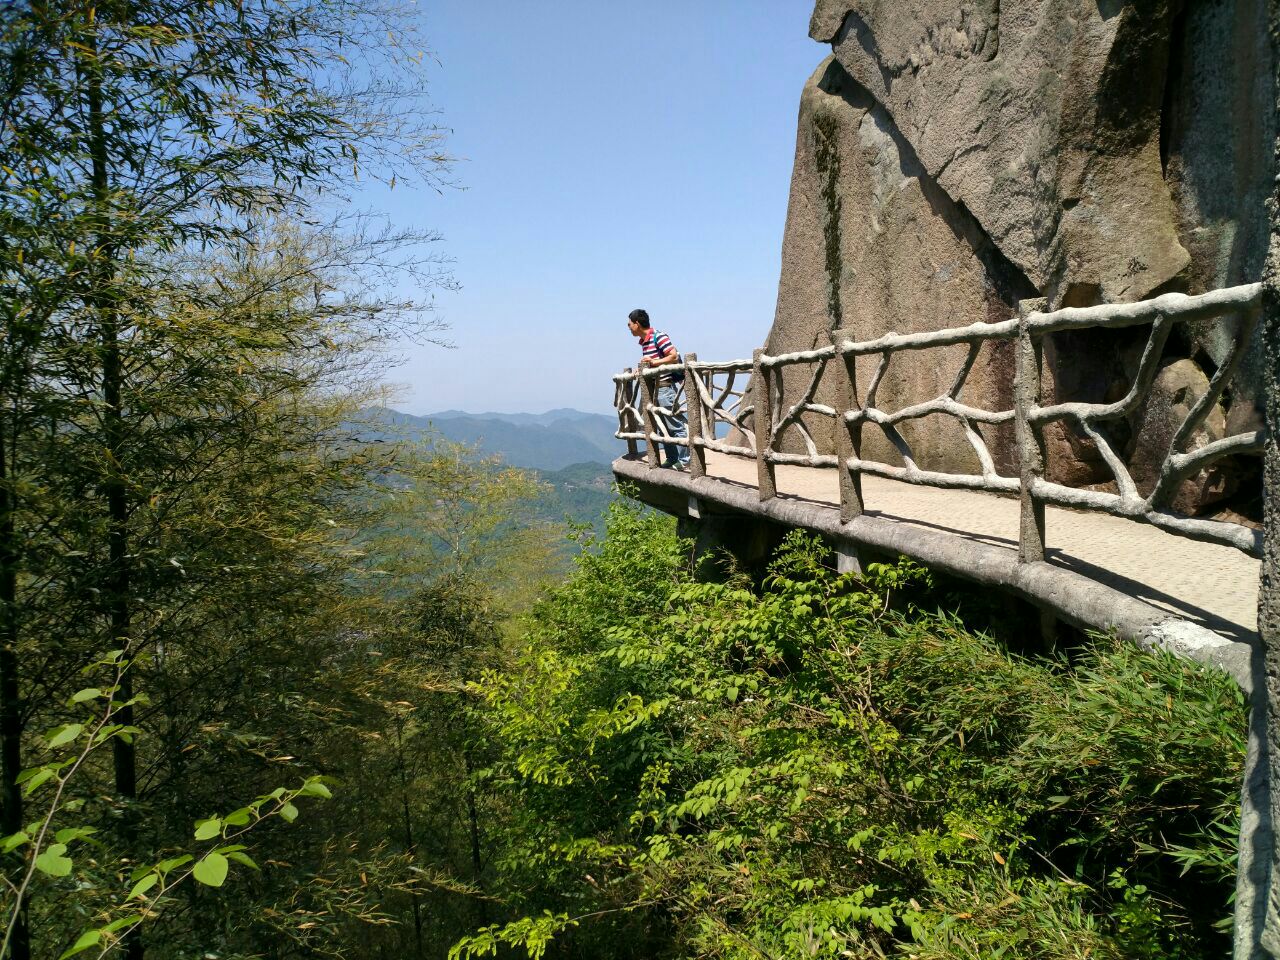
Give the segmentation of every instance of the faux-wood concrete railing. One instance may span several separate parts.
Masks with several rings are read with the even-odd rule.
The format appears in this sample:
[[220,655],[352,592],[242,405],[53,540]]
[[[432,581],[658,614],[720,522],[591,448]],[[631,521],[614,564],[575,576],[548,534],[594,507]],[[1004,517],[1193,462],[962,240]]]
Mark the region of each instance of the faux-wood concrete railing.
[[[1198,295],[1166,294],[1148,301],[1043,312],[1044,300],[1023,301],[1015,318],[925,333],[886,335],[870,341],[856,341],[851,330],[834,330],[826,347],[772,356],[758,348],[751,361],[701,362],[688,353],[681,363],[626,371],[614,377],[619,439],[626,439],[633,457],[644,442],[650,467],[659,466],[658,445],[687,446],[692,476],[705,476],[705,450],[749,456],[756,459],[760,500],[777,497],[775,470],[779,464],[840,468],[841,516],[846,522],[863,512],[861,476],[868,474],[920,485],[1018,495],[1022,503],[1018,559],[1029,563],[1045,559],[1045,504],[1102,512],[1151,524],[1178,535],[1234,547],[1254,556],[1262,555],[1262,533],[1237,524],[1184,516],[1171,511],[1172,500],[1183,480],[1227,456],[1262,452],[1265,438],[1261,430],[1227,436],[1190,452],[1184,449],[1229,385],[1251,340],[1260,313],[1261,284],[1249,284]],[[1216,319],[1227,315],[1239,316],[1230,350],[1173,435],[1151,493],[1141,497],[1129,470],[1099,425],[1132,415],[1147,398],[1174,324]],[[1042,405],[1042,349],[1045,336],[1062,331],[1140,326],[1152,328],[1127,395],[1112,403],[1072,402]],[[876,395],[895,355],[960,345],[969,348],[949,390],[939,396],[890,412],[877,407]],[[1045,479],[1045,428],[1057,421],[1071,421],[1095,446],[1114,479],[1115,493],[1075,488]],[[922,470],[899,425],[936,414],[958,420],[981,468],[976,474]],[[984,342],[1012,341],[1017,355],[1012,409],[987,411],[959,399]],[[667,419],[673,412],[656,404],[656,380],[683,369],[689,438],[673,438]],[[979,427],[1013,423],[1016,431],[1018,476],[1001,475]],[[862,430],[867,422],[881,429],[903,460],[900,466],[862,457]],[[837,454],[819,454],[804,416],[836,418]],[[812,366],[813,371],[799,400],[784,409],[781,370],[787,366]],[[840,409],[813,401],[829,362],[843,366]],[[859,402],[857,360],[861,356],[878,356],[879,362]],[[799,434],[807,453],[783,453],[778,446],[788,430]],[[717,438],[721,424],[733,431],[725,438]]]

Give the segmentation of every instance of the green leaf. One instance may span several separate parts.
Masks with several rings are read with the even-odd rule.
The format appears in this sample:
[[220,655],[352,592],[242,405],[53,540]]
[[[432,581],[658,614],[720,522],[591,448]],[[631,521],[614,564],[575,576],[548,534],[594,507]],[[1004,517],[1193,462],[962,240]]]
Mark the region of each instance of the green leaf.
[[317,779],[308,779],[302,786],[299,791],[299,795],[304,796],[310,796],[328,799],[332,798],[332,793],[324,783]]
[[228,861],[226,857],[217,853],[210,853],[198,862],[193,869],[193,876],[199,882],[210,887],[221,887],[225,880],[228,872]]
[[69,957],[88,949],[98,944],[100,940],[101,934],[97,929],[84,932],[75,942],[72,947],[67,950],[60,955],[59,960],[64,960]]
[[201,841],[208,840],[220,835],[222,830],[222,821],[217,818],[213,818],[197,821],[195,825],[195,832],[194,836],[197,841]]
[[100,698],[103,694],[100,688],[90,687],[79,691],[72,695],[71,702],[76,703],[82,703],[90,700]]
[[288,822],[292,823],[297,819],[298,811],[296,807],[291,803],[286,802],[281,808],[279,813],[282,818]]
[[232,826],[243,826],[249,823],[251,819],[251,811],[247,808],[242,808],[225,816],[222,821],[225,825]]
[[152,889],[159,881],[159,876],[155,873],[149,873],[137,882],[133,886],[128,895],[128,899],[138,898],[140,897],[145,898],[146,893]]
[[0,840],[0,854],[7,853],[30,841],[30,835],[24,831],[19,831]]
[[42,785],[54,776],[54,771],[49,768],[39,768],[33,772],[31,776],[25,780],[24,795],[29,797],[36,790]]
[[159,863],[156,867],[162,874],[166,874],[179,867],[184,865],[194,858],[190,855],[181,855],[181,856],[164,860]]
[[256,871],[260,869],[254,860],[246,854],[240,851],[233,851],[226,854],[227,858],[250,868]]
[[65,844],[54,843],[36,858],[35,865],[40,871],[50,876],[57,877],[67,876],[71,871],[73,865],[71,860],[64,856],[67,848]]
[[69,844],[74,841],[80,839],[90,836],[98,832],[95,828],[89,827],[68,827],[57,831],[55,838],[58,843],[65,844]]
[[76,739],[84,730],[83,724],[73,723],[56,728],[47,734],[48,746],[51,749],[62,746]]
[[101,932],[108,933],[114,933],[119,930],[129,927],[145,919],[140,913],[127,916],[118,918],[100,929]]

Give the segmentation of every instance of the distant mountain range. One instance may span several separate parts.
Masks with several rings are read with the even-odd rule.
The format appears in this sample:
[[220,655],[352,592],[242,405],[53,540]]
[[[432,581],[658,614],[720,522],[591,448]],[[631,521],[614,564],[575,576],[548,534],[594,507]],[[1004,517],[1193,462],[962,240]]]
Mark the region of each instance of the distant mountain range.
[[452,410],[417,417],[384,407],[365,411],[357,430],[367,440],[415,440],[441,437],[475,448],[481,456],[498,456],[512,466],[536,471],[548,489],[534,506],[532,515],[540,519],[590,524],[598,534],[603,534],[603,516],[614,496],[611,462],[626,451],[624,442],[613,438],[617,418],[564,408],[540,414],[469,413]]
[[482,455],[498,455],[513,466],[544,471],[557,471],[574,464],[587,463],[607,465],[625,452],[625,444],[612,436],[617,427],[616,417],[563,408],[540,414],[490,412],[475,414],[452,410],[418,416],[383,408],[366,412],[373,431],[391,437],[413,439],[435,435],[474,447]]

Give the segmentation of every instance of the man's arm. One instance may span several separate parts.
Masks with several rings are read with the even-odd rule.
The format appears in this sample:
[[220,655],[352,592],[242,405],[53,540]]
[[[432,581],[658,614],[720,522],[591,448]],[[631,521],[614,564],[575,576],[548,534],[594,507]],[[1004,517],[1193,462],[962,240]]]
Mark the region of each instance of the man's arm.
[[640,361],[642,365],[654,366],[665,365],[679,362],[679,354],[673,348],[670,353],[657,358],[645,357]]

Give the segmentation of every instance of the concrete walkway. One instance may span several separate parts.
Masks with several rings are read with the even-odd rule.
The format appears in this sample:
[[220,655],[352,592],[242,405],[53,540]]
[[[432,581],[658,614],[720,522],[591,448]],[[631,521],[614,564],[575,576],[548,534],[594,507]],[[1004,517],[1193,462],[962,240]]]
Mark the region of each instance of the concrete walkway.
[[[1046,510],[1047,560],[1234,640],[1250,641],[1255,633],[1260,562],[1233,548],[1189,540],[1145,524],[1097,513],[1050,507]],[[1019,519],[1018,500],[980,492],[946,490],[863,476],[863,495],[867,515],[953,534],[1016,551]],[[840,503],[837,470],[779,465],[776,472],[779,495],[830,504]],[[707,451],[708,477],[755,488],[756,461]]]

